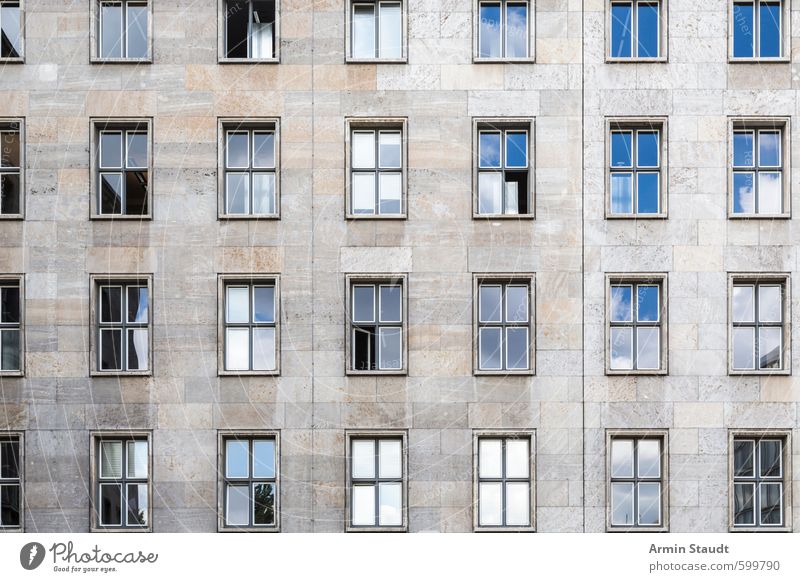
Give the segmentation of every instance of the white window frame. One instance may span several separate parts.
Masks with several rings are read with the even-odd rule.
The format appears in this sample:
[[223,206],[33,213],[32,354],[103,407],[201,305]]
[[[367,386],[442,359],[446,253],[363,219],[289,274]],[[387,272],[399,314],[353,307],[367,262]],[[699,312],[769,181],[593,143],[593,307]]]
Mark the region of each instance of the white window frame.
[[[408,62],[408,0],[346,0],[344,4],[345,40],[345,63],[371,63],[400,64]],[[401,56],[397,58],[388,58],[377,56],[371,58],[354,56],[352,48],[353,36],[353,21],[354,7],[358,4],[375,4],[375,46],[376,56],[379,52],[379,4],[400,4],[401,12]]]
[[[0,288],[5,287],[18,287],[20,306],[19,304],[20,319],[19,323],[10,323],[8,326],[2,325],[2,329],[19,329],[19,369],[15,370],[4,370],[0,369],[0,377],[24,377],[25,373],[26,334],[25,329],[25,314],[26,308],[25,291],[25,279],[24,274],[4,274],[0,275]],[[0,335],[0,350],[2,347],[2,338]]]
[[[273,37],[274,53],[271,58],[231,58],[227,57],[227,29],[226,24],[227,0],[217,0],[218,4],[218,63],[223,64],[280,64],[281,32],[281,0],[275,0],[275,21],[273,31]],[[249,37],[248,40],[248,54],[251,49]]]
[[[8,168],[10,174],[14,174],[19,176],[19,212],[15,213],[0,214],[0,221],[5,220],[21,220],[25,218],[26,193],[26,141],[25,118],[17,117],[0,117],[0,131],[17,132],[19,135],[19,153],[20,159],[18,168]],[[0,151],[4,147],[2,141],[0,141]],[[0,172],[4,171],[0,168]]]
[[[473,0],[472,12],[473,16],[473,63],[534,63],[536,59],[536,16],[537,0]],[[504,7],[506,3],[517,4],[527,3],[527,19],[528,37],[527,41],[528,53],[527,57],[505,57],[506,49],[505,12]],[[481,4],[501,4],[501,39],[503,56],[495,57],[480,57],[480,8]]]
[[[153,63],[153,2],[149,0],[90,0],[90,20],[92,24],[90,34],[91,48],[90,63],[122,63]],[[148,17],[147,42],[147,55],[142,58],[131,58],[126,56],[118,57],[102,57],[100,51],[100,44],[102,40],[102,30],[101,3],[108,3],[121,4],[123,8],[123,16],[122,27],[124,28],[127,16],[126,4],[146,4]],[[121,29],[121,33],[125,40],[125,54],[128,52],[126,31]]]
[[[669,0],[606,0],[605,5],[606,16],[605,21],[605,31],[606,43],[605,55],[607,63],[662,62],[668,62],[669,40]],[[659,53],[657,57],[642,57],[637,55],[637,22],[638,4],[652,4],[659,3],[659,22],[658,41]],[[632,4],[632,8],[631,57],[612,57],[612,4]]]
[[728,24],[727,28],[728,40],[728,60],[732,63],[743,63],[762,62],[766,63],[777,62],[790,62],[792,53],[791,12],[790,0],[773,0],[781,2],[781,55],[777,57],[761,57],[758,53],[760,52],[759,41],[760,29],[755,24],[758,20],[758,6],[762,1],[767,2],[767,0],[750,0],[754,5],[754,31],[753,40],[754,46],[753,57],[734,57],[734,26],[735,22],[734,3],[748,3],[748,0],[727,0],[727,6]]
[[[25,23],[26,19],[25,2],[28,0],[15,0],[19,5],[20,37],[20,48],[18,57],[0,57],[0,63],[7,64],[17,63],[22,64],[25,62],[25,37],[26,27]],[[2,19],[1,14],[0,19]]]

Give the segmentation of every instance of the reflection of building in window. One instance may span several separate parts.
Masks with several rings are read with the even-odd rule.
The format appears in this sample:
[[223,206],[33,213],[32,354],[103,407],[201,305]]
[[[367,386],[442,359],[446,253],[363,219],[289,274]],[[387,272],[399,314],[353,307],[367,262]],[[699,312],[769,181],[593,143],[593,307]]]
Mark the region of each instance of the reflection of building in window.
[[478,289],[478,367],[479,371],[530,370],[530,303],[530,287],[528,282],[520,281],[499,281],[481,280]]
[[739,280],[733,283],[731,300],[732,350],[732,369],[737,371],[780,370],[784,368],[783,358],[784,318],[784,284],[778,280],[770,282],[751,282]]
[[748,436],[742,435],[733,439],[733,493],[732,497],[733,525],[734,529],[743,527],[756,528],[780,527],[784,525],[783,511],[784,503],[784,472],[783,468],[784,438],[767,435]]
[[276,437],[272,436],[232,437],[224,439],[224,459],[223,487],[224,527],[275,527],[277,523],[277,472]]

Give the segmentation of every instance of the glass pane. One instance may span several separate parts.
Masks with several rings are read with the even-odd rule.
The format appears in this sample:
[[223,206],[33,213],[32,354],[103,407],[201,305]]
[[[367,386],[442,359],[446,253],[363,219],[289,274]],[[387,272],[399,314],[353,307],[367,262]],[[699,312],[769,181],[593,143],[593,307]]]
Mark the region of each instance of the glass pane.
[[0,485],[0,524],[7,526],[20,526],[20,486],[15,484],[7,484],[5,485]]
[[379,166],[382,168],[401,168],[401,136],[400,132],[389,132],[383,131],[379,133]]
[[122,174],[116,173],[103,173],[100,178],[101,182],[100,186],[101,190],[100,195],[100,210],[101,214],[120,214],[122,210]]
[[226,10],[225,14],[226,18],[226,54],[227,58],[248,58],[248,35],[249,9],[247,1],[231,0],[227,0]]
[[529,484],[526,482],[512,482],[506,484],[506,525],[513,526],[526,526],[530,524],[530,503]]
[[250,205],[249,202],[249,174],[245,173],[226,173],[226,210],[228,214],[248,214]]
[[633,483],[611,483],[612,525],[619,526],[630,525],[634,525],[634,514]]
[[501,167],[501,136],[500,132],[481,132],[479,135],[479,167],[484,168],[497,168]]
[[226,299],[226,322],[231,323],[245,323],[249,322],[249,287],[242,286],[236,287],[227,285],[226,290],[227,294]]
[[527,133],[523,132],[508,132],[506,135],[506,167],[527,167]]
[[732,310],[733,322],[753,322],[755,317],[754,306],[754,287],[751,285],[736,285],[733,287]]
[[145,171],[127,171],[125,174],[125,206],[124,213],[130,215],[142,215],[147,213],[147,191],[148,173]]
[[481,4],[480,9],[479,48],[479,56],[483,58],[494,58],[501,57],[502,40],[501,35],[501,11],[500,4]]
[[255,173],[252,175],[253,185],[253,213],[258,214],[276,214],[275,191],[275,174],[271,173]]
[[375,175],[372,173],[356,173],[352,175],[352,210],[353,214],[375,214],[375,186]]
[[759,57],[781,57],[781,6],[779,1],[767,3],[765,2],[760,2],[759,17],[760,28],[759,33]]
[[352,514],[352,525],[357,526],[370,526],[375,525],[375,485],[354,485],[352,488],[352,501],[353,505]]
[[661,461],[660,452],[660,441],[655,439],[642,439],[638,441],[638,476],[641,478],[659,478]]
[[253,167],[262,168],[275,168],[275,153],[274,132],[267,132],[257,131],[253,133]]
[[389,328],[383,327],[379,329],[379,369],[385,370],[402,368],[402,332],[401,328]]
[[353,367],[357,370],[372,370],[377,368],[376,357],[377,352],[375,327],[370,326],[366,327],[353,328]]
[[147,58],[148,54],[148,39],[147,35],[148,27],[148,9],[146,5],[128,5],[127,56],[128,58],[137,59]]
[[479,486],[479,522],[481,526],[497,526],[502,525],[502,483],[482,482]]
[[230,478],[248,478],[249,474],[248,470],[249,464],[249,445],[247,440],[228,439],[226,442],[226,476]]
[[379,441],[379,478],[402,478],[402,448],[401,441],[396,439],[389,440],[385,439]]
[[276,337],[274,328],[255,328],[253,331],[253,370],[276,370]]
[[527,8],[527,4],[506,4],[506,56],[510,58],[523,58],[528,56]]
[[375,287],[370,285],[367,286],[353,285],[353,321],[360,322],[373,322],[375,319]]
[[398,322],[402,320],[402,310],[401,306],[402,290],[401,286],[397,285],[388,286],[383,284],[380,288],[380,322]]
[[611,285],[611,321],[618,322],[629,322],[633,320],[632,311],[632,285]]
[[758,212],[761,214],[780,214],[782,211],[782,201],[783,197],[782,192],[782,174],[779,172],[758,172]]
[[780,141],[781,135],[781,131],[761,131],[759,134],[759,166],[776,167],[781,166],[781,145]]
[[19,133],[15,131],[0,131],[0,166],[7,168],[20,168],[20,140]]
[[122,167],[122,132],[100,132],[100,167],[114,169]]
[[637,167],[659,167],[659,132],[655,131],[639,131],[637,134]]
[[660,495],[661,483],[638,483],[638,509],[639,513],[638,520],[638,524],[644,526],[654,526],[660,524],[661,502]]
[[526,322],[529,320],[528,313],[528,286],[508,285],[506,288],[506,321],[511,322]]
[[20,214],[20,179],[19,174],[0,174],[0,214]]
[[760,441],[759,446],[760,467],[759,471],[761,477],[782,477],[782,441],[774,439],[765,439]]
[[100,25],[101,29],[100,50],[100,56],[103,58],[119,58],[123,57],[122,13],[122,6],[104,3],[101,6],[101,20]]
[[375,478],[375,441],[368,439],[354,439],[352,442],[352,478]]
[[379,195],[380,199],[379,206],[379,214],[400,214],[402,210],[401,206],[402,176],[400,173],[381,173],[379,176]]
[[369,4],[354,4],[353,8],[352,49],[352,54],[354,58],[376,58],[375,35],[375,25],[374,6]]
[[634,474],[633,457],[634,441],[629,439],[613,439],[611,442],[611,478],[632,478]]
[[623,3],[625,4],[613,3],[611,10],[611,56],[623,58],[632,56],[632,9],[631,3]]
[[273,58],[273,33],[275,18],[275,1],[267,1],[255,0],[253,3],[253,17],[251,23],[251,58]]
[[502,287],[499,285],[481,285],[479,288],[479,322],[498,322],[502,321]]
[[611,173],[611,213],[629,214],[633,212],[633,178],[631,173]]
[[275,521],[275,488],[273,483],[254,483],[253,488],[254,509],[253,522],[254,525],[274,525]]
[[109,330],[103,329],[100,333],[100,370],[122,370],[122,331],[118,329],[116,330]]
[[754,14],[753,1],[744,3],[734,3],[733,12],[733,56],[745,58],[754,56]]
[[249,168],[249,136],[248,132],[227,132],[227,139],[226,151],[227,159],[227,168]]
[[479,441],[479,478],[502,478],[502,439],[482,438]]
[[148,288],[145,286],[127,286],[127,319],[128,323],[148,323]]
[[637,173],[637,212],[643,214],[655,214],[659,212],[659,187],[660,175],[656,173]]
[[659,293],[660,289],[658,285],[637,285],[637,321],[642,322],[657,322],[660,318],[660,304]]
[[4,371],[16,371],[20,370],[20,330],[3,330],[0,333],[0,345],[2,352],[0,359],[0,368]]
[[147,520],[148,506],[148,492],[146,484],[127,484],[127,495],[126,499],[127,505],[127,525],[135,525],[146,526],[148,522]]
[[733,175],[733,213],[755,213],[755,192],[754,181],[755,175],[751,172],[735,172]]
[[402,57],[402,30],[401,7],[399,3],[393,4],[381,3],[379,14],[379,32],[380,44],[379,57],[387,59],[396,59]]
[[253,321],[261,323],[271,323],[275,322],[275,288],[271,286],[253,286],[253,292],[254,296],[253,299],[254,303],[253,312]]
[[371,131],[354,131],[352,134],[352,168],[362,168],[371,169],[375,168],[375,132]]
[[226,370],[247,370],[250,368],[249,355],[249,341],[250,335],[248,329],[226,329],[226,344],[225,348],[226,364]]
[[782,328],[776,327],[763,328],[763,327],[759,329],[759,369],[780,369],[782,366]]
[[613,131],[611,134],[611,167],[617,168],[620,167],[632,167],[632,140],[633,132],[629,131]]
[[121,518],[121,484],[102,484],[100,487],[100,525],[122,525]]
[[640,370],[656,370],[660,368],[660,329],[651,327],[641,328],[637,328],[637,353],[636,368]]
[[18,4],[4,4],[0,9],[0,25],[2,29],[2,43],[0,43],[0,57],[5,58],[16,58],[21,56],[20,13],[20,9]]
[[643,3],[639,3],[637,9],[637,44],[638,56],[644,58],[654,58],[659,56],[659,7],[657,2],[647,4]]
[[253,440],[253,466],[252,473],[254,478],[275,478],[276,474],[275,467],[275,441],[270,438],[265,440]]
[[3,323],[20,323],[20,294],[19,287],[2,287],[0,290],[0,321]]
[[506,478],[527,478],[529,475],[530,463],[529,440],[524,438],[515,439],[511,438],[506,440]]
[[127,442],[127,478],[147,478],[148,474],[148,445],[147,441],[141,440]]
[[734,440],[734,477],[754,477],[754,441],[748,440]]
[[754,150],[754,132],[750,131],[738,131],[733,133],[733,163],[734,167],[751,167],[755,165]]
[[733,333],[733,369],[754,369],[755,365],[755,361],[754,328],[734,328]]
[[776,285],[760,285],[758,294],[759,304],[759,322],[780,322],[782,319],[782,290],[780,286]]
[[383,526],[393,526],[402,525],[402,487],[400,483],[381,483],[379,486],[379,524]]
[[760,483],[760,508],[761,524],[766,525],[782,525],[782,513],[781,509],[782,503],[782,484],[774,484]]
[[755,525],[754,504],[754,485],[750,483],[742,484],[734,484],[734,523],[737,525]]
[[19,441],[2,441],[0,444],[0,478],[7,479],[15,479],[19,478]]
[[227,485],[227,502],[226,525],[248,525],[249,521],[249,487],[246,485]]
[[479,348],[480,354],[479,363],[480,369],[487,370],[497,370],[502,369],[502,348],[501,344],[502,338],[502,328],[481,328],[479,331]]
[[527,171],[523,172],[506,172],[504,184],[504,201],[505,205],[504,214],[512,214],[527,213]]
[[515,327],[506,329],[506,368],[511,370],[528,369],[528,356],[529,352],[528,337],[528,327]]
[[503,182],[501,173],[489,172],[491,173],[484,172],[479,174],[479,214],[501,214],[503,210],[502,201]]

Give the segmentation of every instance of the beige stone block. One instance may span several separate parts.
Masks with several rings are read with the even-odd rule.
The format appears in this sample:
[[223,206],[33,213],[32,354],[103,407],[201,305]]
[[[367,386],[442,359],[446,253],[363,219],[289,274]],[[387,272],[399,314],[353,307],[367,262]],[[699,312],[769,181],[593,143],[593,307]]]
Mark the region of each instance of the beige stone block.
[[710,428],[723,426],[723,420],[724,412],[723,403],[711,402],[675,402],[673,412],[673,421],[675,427]]
[[283,267],[284,249],[280,247],[217,247],[215,251],[215,268],[218,273],[281,273]]
[[96,274],[143,274],[152,273],[157,270],[158,262],[158,253],[156,248],[126,247],[112,247],[92,247],[87,250],[86,266],[89,273]]
[[86,103],[85,108],[87,116],[130,117],[139,117],[154,116],[157,111],[157,93],[153,91],[87,91],[86,96]]
[[344,273],[405,273],[413,270],[412,247],[342,247],[340,251],[339,270]]
[[441,65],[441,90],[498,90],[504,87],[505,64],[467,64],[465,65]]

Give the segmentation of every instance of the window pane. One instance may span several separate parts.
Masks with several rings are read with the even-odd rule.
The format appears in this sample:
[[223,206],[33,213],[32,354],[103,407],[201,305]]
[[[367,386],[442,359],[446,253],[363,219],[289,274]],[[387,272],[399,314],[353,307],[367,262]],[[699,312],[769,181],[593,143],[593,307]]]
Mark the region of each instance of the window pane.
[[755,196],[754,181],[755,175],[751,172],[735,172],[733,175],[733,213],[755,213]]
[[643,214],[655,214],[659,212],[659,187],[660,175],[656,173],[637,173],[637,212]]
[[779,1],[767,3],[765,2],[760,2],[759,21],[760,25],[759,36],[759,57],[781,57],[781,6]]
[[352,53],[354,58],[376,58],[375,41],[375,27],[374,6],[369,4],[355,4],[353,8]]
[[0,478],[7,479],[15,479],[19,478],[19,441],[4,441],[0,443]]
[[3,330],[0,334],[0,345],[2,350],[2,354],[0,360],[0,368],[4,371],[15,371],[20,370],[20,334],[19,330]]
[[782,356],[782,328],[776,327],[763,328],[763,327],[759,329],[759,369],[780,369]]
[[780,322],[782,319],[782,290],[780,286],[774,285],[760,285],[758,294],[759,304],[759,322]]
[[127,478],[147,478],[148,474],[148,445],[147,441],[141,440],[127,442]]
[[128,323],[147,323],[148,319],[148,290],[146,286],[127,286],[127,319]]
[[0,214],[20,214],[20,179],[19,174],[0,174]]
[[632,439],[613,439],[611,442],[611,474],[612,478],[630,478],[634,477],[633,457],[634,444]]
[[501,13],[500,4],[481,4],[480,9],[479,48],[479,56],[484,58],[501,57],[502,38],[501,37]]
[[20,168],[20,134],[15,131],[0,131],[0,166],[4,168]]
[[0,485],[0,524],[7,526],[20,526],[20,486],[16,484],[7,484],[5,485]]
[[513,526],[526,526],[530,524],[530,503],[529,484],[526,482],[506,483],[506,525]]
[[19,287],[2,287],[0,290],[0,321],[4,323],[20,323],[20,298]]
[[479,441],[479,478],[502,478],[502,439],[482,438]]
[[[257,5],[267,5],[272,3],[264,2],[254,2],[254,20],[251,24],[251,58],[273,58],[273,36],[274,16],[269,16],[262,10],[257,10]],[[270,18],[268,21],[257,19],[265,17]]]
[[401,7],[399,3],[393,4],[381,3],[379,11],[379,31],[380,45],[379,58],[402,58],[402,30]]
[[657,2],[651,3],[639,3],[637,9],[637,15],[638,19],[637,28],[637,44],[638,56],[644,58],[654,58],[659,56],[659,6]]
[[375,478],[375,441],[368,439],[354,439],[352,442],[352,478]]
[[100,132],[100,167],[114,169],[122,167],[122,132]]
[[274,132],[255,131],[253,134],[253,167],[260,168],[275,168],[275,153]]
[[625,4],[613,3],[611,9],[611,57],[631,57],[632,33],[632,8],[631,3],[623,3]]
[[782,522],[782,514],[781,510],[782,500],[782,484],[774,484],[760,483],[760,508],[761,524],[766,525],[780,525]]
[[611,285],[611,321],[618,322],[628,322],[632,321],[632,285]]
[[479,522],[481,526],[489,526],[502,525],[502,483],[483,482],[479,484]]
[[226,344],[225,348],[226,364],[226,370],[247,370],[250,368],[249,357],[249,339],[250,335],[248,329],[226,329]]
[[642,370],[656,370],[660,368],[660,328],[645,327],[641,327],[637,329],[637,353],[636,368]]
[[782,174],[779,172],[758,172],[758,212],[761,214],[780,214],[782,211]]
[[499,285],[481,285],[479,288],[479,322],[498,322],[502,321],[502,287]]
[[109,330],[103,329],[100,333],[100,370],[122,370],[122,334],[121,330]]
[[226,54],[227,58],[248,58],[248,34],[249,12],[248,2],[244,1],[228,0],[226,6]]
[[659,167],[659,132],[655,131],[639,131],[637,134],[637,167]]
[[733,369],[754,369],[755,365],[754,356],[755,347],[754,342],[754,329],[750,328],[735,328],[733,331]]
[[760,451],[760,467],[759,472],[761,477],[780,477],[782,474],[782,441],[774,439],[765,439],[760,441],[759,445]]
[[352,134],[352,160],[351,164],[352,168],[363,168],[370,169],[375,168],[375,132],[371,131],[354,131]]
[[505,173],[504,190],[504,197],[505,203],[504,214],[513,214],[528,213],[528,189],[527,185],[528,173],[526,169],[525,171],[515,172],[508,171]]
[[487,370],[497,370],[502,369],[502,348],[501,344],[502,334],[502,328],[481,328],[479,331],[479,346],[480,356],[479,361],[480,369]]
[[375,370],[377,365],[376,360],[377,349],[376,342],[376,332],[375,327],[371,326],[354,328],[353,333],[353,368],[356,370]]
[[739,525],[755,525],[754,506],[754,485],[749,483],[741,484],[734,484],[734,524]]
[[480,132],[479,137],[479,167],[484,168],[497,168],[501,167],[501,132]]
[[634,525],[634,516],[633,483],[611,483],[612,525],[618,526],[623,525]]
[[402,289],[399,285],[382,285],[379,287],[380,293],[380,322],[398,322],[402,320],[402,311],[401,307]]
[[123,57],[122,29],[122,6],[104,3],[101,6],[101,25],[100,56],[103,58],[119,58]]
[[402,487],[400,483],[381,483],[379,486],[379,523],[383,526],[391,526],[402,525]]
[[127,484],[127,495],[126,499],[127,505],[127,525],[135,525],[146,526],[148,522],[147,520],[148,506],[148,490],[146,484]]
[[275,488],[273,483],[254,483],[253,488],[254,509],[253,522],[254,525],[274,525],[275,521]]
[[654,526],[660,524],[661,501],[660,496],[661,483],[638,483],[638,508],[639,512],[638,521],[639,525],[647,526],[649,525]]
[[247,440],[228,439],[226,442],[226,476],[230,478],[245,478],[249,477],[248,466],[249,468],[249,445]]
[[118,479],[122,477],[122,443],[118,441],[114,442],[108,442],[104,441],[100,443],[100,478],[107,478]]
[[637,321],[642,322],[655,322],[660,320],[660,305],[659,294],[660,288],[656,285],[637,285]]
[[226,157],[227,168],[249,168],[249,136],[248,132],[227,132]]
[[148,55],[148,41],[147,37],[148,25],[148,7],[145,5],[128,5],[127,56],[129,58],[146,58]]
[[379,205],[379,214],[398,214],[402,212],[401,205],[402,177],[401,173],[381,173],[379,176],[379,194],[380,198]]
[[633,212],[633,181],[632,174],[628,173],[613,173],[611,176],[611,212],[614,213],[628,214]]
[[529,320],[528,313],[528,287],[519,285],[508,285],[506,288],[506,321],[511,322],[526,322]]
[[147,191],[148,173],[145,171],[127,171],[125,174],[125,206],[124,213],[128,215],[142,215],[147,213]]
[[375,485],[353,485],[352,490],[352,501],[353,505],[352,514],[352,525],[357,526],[370,526],[375,525]]
[[524,438],[515,439],[511,438],[506,440],[506,478],[527,478],[529,475],[530,463],[529,440]]
[[776,167],[781,166],[781,145],[780,141],[781,135],[781,131],[761,131],[759,134],[759,166]]
[[121,484],[102,484],[100,487],[100,525],[122,525],[121,518]]
[[506,167],[527,167],[527,133],[521,132],[508,132],[506,135]]
[[383,131],[379,133],[379,164],[381,168],[401,168],[401,136],[400,132],[389,132]]
[[352,210],[353,214],[375,214],[375,175],[372,173],[354,173],[352,176]]
[[253,299],[254,303],[253,310],[253,321],[261,323],[271,323],[275,322],[275,288],[271,286],[253,286]]
[[249,487],[246,485],[227,485],[227,502],[226,525],[248,525],[249,521]]
[[611,167],[617,168],[620,167],[632,167],[632,131],[615,131],[611,133]]
[[116,173],[103,173],[100,178],[101,183],[100,186],[101,190],[100,195],[100,214],[120,214],[122,210],[122,174]]
[[245,173],[226,173],[226,210],[228,214],[247,214],[249,211],[249,174]]
[[0,9],[0,25],[2,29],[2,33],[3,41],[0,45],[0,57],[5,58],[16,58],[21,56],[20,17],[20,9],[18,4],[4,5]]
[[642,478],[660,478],[660,466],[661,462],[660,453],[660,441],[655,439],[641,439],[638,443],[638,476]]
[[734,322],[753,322],[755,317],[754,306],[754,287],[751,285],[735,285],[733,288],[732,314]]
[[528,338],[528,327],[515,327],[506,329],[506,355],[507,369],[511,370],[528,369],[528,355],[529,351]]
[[379,368],[383,370],[394,369],[402,369],[402,332],[401,328],[391,328],[383,327],[379,329],[379,349],[380,353]]
[[371,322],[375,321],[375,287],[371,285],[353,285],[353,321],[360,322]]
[[754,15],[753,2],[746,3],[735,3],[733,9],[733,57],[754,57]]
[[734,167],[751,167],[755,165],[754,150],[754,132],[750,131],[738,131],[733,133],[733,163]]
[[401,441],[396,439],[389,440],[383,439],[379,441],[379,478],[402,478],[402,448]]
[[749,477],[754,476],[754,442],[750,440],[734,440],[734,476]]
[[264,440],[253,440],[253,477],[258,478],[275,478],[276,474],[275,469],[275,441],[271,439]]
[[502,214],[502,174],[493,172],[489,173],[485,172],[479,174],[479,214]]
[[276,214],[275,191],[275,174],[271,173],[255,173],[252,175],[253,185],[253,214]]
[[527,4],[506,4],[506,56],[510,58],[523,58],[528,56],[527,8]]
[[239,287],[229,286],[225,288],[227,292],[226,303],[226,322],[231,323],[245,323],[249,322],[249,288],[241,286]]
[[255,328],[253,331],[253,370],[276,370],[276,340],[274,328]]

